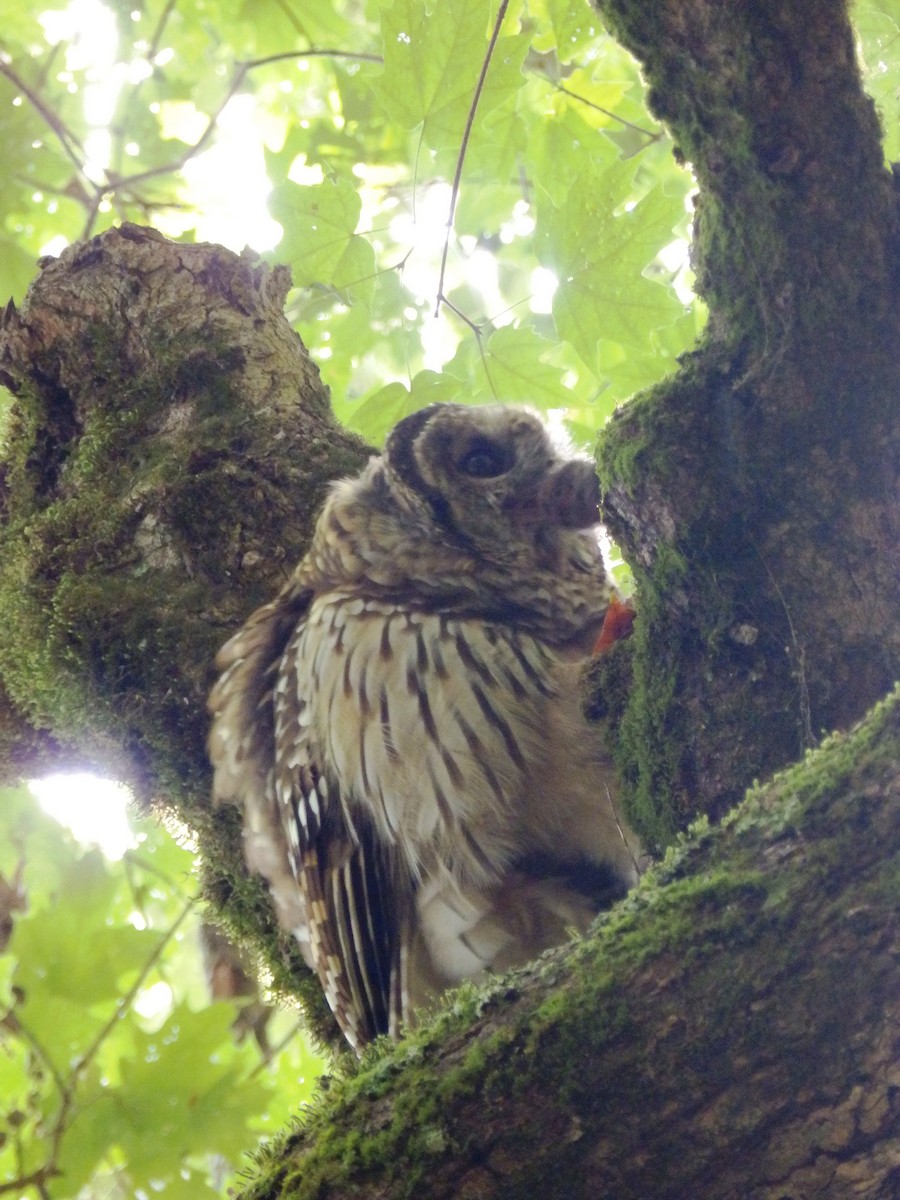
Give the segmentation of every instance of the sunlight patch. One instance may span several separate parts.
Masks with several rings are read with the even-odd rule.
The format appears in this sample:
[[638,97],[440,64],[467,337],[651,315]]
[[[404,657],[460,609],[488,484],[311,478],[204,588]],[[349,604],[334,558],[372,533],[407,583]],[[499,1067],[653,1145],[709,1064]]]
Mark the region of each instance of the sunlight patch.
[[56,774],[30,781],[29,788],[45,812],[70,830],[78,842],[90,846],[97,845],[108,859],[117,860],[139,844],[139,837],[130,826],[127,809],[132,794],[124,784],[82,772],[69,774]]

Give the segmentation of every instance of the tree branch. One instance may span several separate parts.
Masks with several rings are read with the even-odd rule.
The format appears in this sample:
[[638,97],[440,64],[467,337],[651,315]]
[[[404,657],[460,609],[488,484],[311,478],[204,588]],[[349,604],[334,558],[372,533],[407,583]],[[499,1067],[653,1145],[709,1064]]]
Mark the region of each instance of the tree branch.
[[450,1010],[397,1047],[377,1050],[350,1080],[333,1082],[315,1109],[259,1175],[247,1196],[371,1200],[415,1195],[416,1200],[504,1200],[527,1195],[553,1200],[685,1200],[772,1200],[786,1196],[890,1200],[896,1180],[896,1124],[891,1110],[897,1059],[896,921],[890,881],[900,839],[900,691],[848,737],[837,737],[801,764],[750,795],[725,826],[681,847],[585,940],[488,991],[462,993]]
[[449,246],[464,163],[477,109],[496,44],[508,6],[508,0],[501,0],[492,30],[490,39],[471,101],[459,149],[451,190],[451,196],[446,226],[447,230],[442,251],[435,309],[435,316],[439,316],[441,303],[448,303],[443,291]]
[[244,876],[238,821],[209,812],[206,697],[214,675],[214,654],[252,609],[274,595],[306,548],[316,511],[331,479],[360,470],[369,449],[335,423],[317,370],[282,313],[289,273],[208,245],[175,245],[152,231],[124,225],[45,263],[20,312],[8,307],[0,329],[0,378],[17,396],[5,467],[0,555],[0,680],[8,701],[0,710],[8,763],[27,777],[76,758],[130,784],[141,800],[176,805],[198,832],[208,894],[216,895],[228,921],[266,940],[271,968],[283,986],[296,985],[299,957],[276,927],[264,886]]

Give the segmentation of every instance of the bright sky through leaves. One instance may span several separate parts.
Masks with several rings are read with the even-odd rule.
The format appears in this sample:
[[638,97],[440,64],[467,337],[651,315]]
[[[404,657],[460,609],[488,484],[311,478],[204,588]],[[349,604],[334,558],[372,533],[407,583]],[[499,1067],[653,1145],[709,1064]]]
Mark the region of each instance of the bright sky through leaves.
[[[665,139],[644,110],[641,77],[629,56],[600,30],[587,0],[536,0],[505,15],[489,60],[486,50],[499,7],[474,0],[449,0],[436,7],[423,0],[346,0],[325,6],[301,1],[291,12],[265,0],[220,14],[221,0],[207,0],[202,9],[156,4],[120,11],[97,0],[74,0],[66,9],[44,11],[34,27],[56,45],[48,70],[32,94],[26,54],[10,52],[10,69],[27,91],[0,83],[0,103],[25,104],[37,138],[10,150],[11,179],[46,178],[45,190],[30,192],[31,223],[12,221],[18,247],[57,253],[66,241],[120,219],[150,221],[167,234],[253,247],[290,266],[296,283],[289,311],[313,356],[326,370],[337,414],[372,440],[379,440],[390,421],[427,399],[432,372],[442,372],[442,398],[474,402],[528,398],[507,368],[521,335],[522,361],[536,362],[537,407],[565,410],[578,439],[589,439],[619,399],[665,372],[702,325],[684,270],[690,176],[674,166]],[[589,162],[605,178],[620,165],[625,186],[598,201],[613,236],[606,252],[579,260],[560,253],[586,216],[577,206],[578,180]],[[0,255],[0,290],[6,261],[11,289],[21,294],[27,261]],[[637,206],[655,218],[638,239],[618,229]],[[635,353],[620,381],[611,369],[622,336]],[[437,305],[445,242],[447,263],[442,302]],[[490,347],[501,328],[515,335]],[[473,87],[484,72],[476,107]]]
[[121,784],[86,773],[59,774],[32,781],[29,786],[46,813],[68,828],[79,842],[86,846],[98,846],[108,860],[118,860],[128,850],[138,846],[138,838],[129,822],[127,812],[131,793]]

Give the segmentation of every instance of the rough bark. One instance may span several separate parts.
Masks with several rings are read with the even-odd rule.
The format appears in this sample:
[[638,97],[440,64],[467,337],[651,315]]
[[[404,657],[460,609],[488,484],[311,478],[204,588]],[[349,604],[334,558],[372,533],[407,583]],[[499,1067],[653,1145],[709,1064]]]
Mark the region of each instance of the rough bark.
[[141,801],[174,807],[198,832],[206,885],[232,926],[261,940],[273,971],[286,987],[310,976],[276,927],[264,887],[242,871],[238,814],[210,814],[205,705],[217,650],[255,606],[271,598],[304,552],[328,481],[359,470],[370,450],[335,423],[320,375],[282,312],[290,274],[211,245],[176,245],[150,230],[125,225],[43,263],[20,312],[8,306],[0,327],[0,379],[16,396],[3,471],[3,527],[0,533],[0,761],[7,779],[86,765],[129,783]]
[[855,721],[900,673],[900,446],[896,399],[900,387],[897,192],[883,159],[875,110],[861,88],[846,5],[839,0],[759,0],[738,6],[698,0],[646,4],[637,0],[598,0],[610,28],[640,59],[650,85],[651,102],[699,180],[695,254],[698,284],[710,307],[708,336],[675,377],[620,410],[600,448],[608,522],[636,571],[642,610],[635,647],[634,685],[617,739],[623,768],[632,785],[635,818],[649,841],[664,845],[691,812],[721,813],[751,781],[794,759],[824,731]]
[[44,262],[21,311],[7,307],[0,332],[0,379],[17,395],[4,466],[4,523],[0,572],[0,672],[6,693],[7,737],[17,747],[16,764],[33,768],[20,748],[34,739],[48,729],[58,741],[101,759],[113,752],[116,766],[142,796],[172,792],[183,801],[207,790],[204,705],[215,650],[254,605],[272,597],[304,550],[327,481],[358,469],[367,456],[365,446],[335,424],[319,374],[282,312],[290,275],[215,247],[174,245],[153,231],[126,225]]

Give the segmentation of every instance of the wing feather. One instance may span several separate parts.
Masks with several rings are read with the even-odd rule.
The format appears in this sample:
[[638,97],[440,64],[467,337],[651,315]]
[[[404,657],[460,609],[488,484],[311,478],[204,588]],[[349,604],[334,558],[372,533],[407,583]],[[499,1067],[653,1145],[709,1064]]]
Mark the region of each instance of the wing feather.
[[213,769],[213,801],[216,806],[232,803],[242,809],[244,829],[244,851],[248,866],[268,880],[280,924],[295,934],[307,964],[312,968],[306,908],[291,868],[291,856],[285,848],[285,832],[276,796],[273,727],[274,694],[278,681],[277,671],[284,649],[309,603],[310,593],[287,588],[277,599],[257,610],[220,651],[215,662],[221,673],[207,701],[212,720],[209,738],[209,753]]
[[[359,806],[354,806],[329,763],[326,745],[330,715],[326,682],[337,673],[343,690],[343,650],[333,627],[325,628],[305,613],[283,652],[275,698],[275,789],[285,821],[292,823],[297,833],[296,878],[311,917],[311,956],[329,1003],[348,1040],[356,1049],[395,1026],[399,1018],[401,944],[412,907],[412,885],[402,873],[398,851],[386,842]],[[322,639],[331,640],[331,657],[323,648]],[[364,729],[366,713],[360,706],[360,729]]]
[[245,853],[248,865],[268,879],[280,923],[294,934],[308,964],[318,975],[327,999],[349,1041],[358,1049],[378,1035],[396,1027],[401,1013],[400,946],[412,902],[410,885],[401,879],[396,852],[382,842],[372,824],[357,812],[352,817],[337,780],[327,769],[314,717],[318,676],[328,671],[327,647],[316,645],[312,672],[298,676],[297,663],[308,627],[311,593],[288,588],[276,600],[256,611],[216,657],[221,674],[210,695],[211,729],[209,745],[214,772],[214,803],[237,803],[243,810]]

